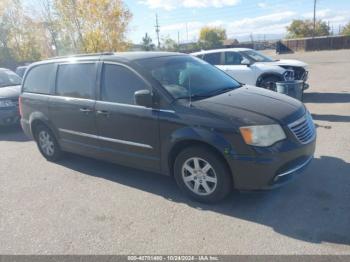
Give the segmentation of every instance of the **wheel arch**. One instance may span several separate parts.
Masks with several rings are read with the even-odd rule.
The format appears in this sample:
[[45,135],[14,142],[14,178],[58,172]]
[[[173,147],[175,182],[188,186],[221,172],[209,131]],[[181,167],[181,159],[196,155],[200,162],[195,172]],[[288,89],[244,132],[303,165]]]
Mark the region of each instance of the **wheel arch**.
[[233,183],[234,183],[234,176],[229,164],[224,154],[224,149],[217,147],[205,141],[191,138],[187,139],[186,139],[179,141],[175,144],[173,146],[169,152],[168,156],[168,160],[167,163],[170,176],[174,176],[174,166],[176,158],[179,154],[181,152],[187,148],[194,147],[201,147],[211,151],[212,152],[216,155],[218,156],[218,158],[222,160],[222,161],[225,165],[228,171],[230,172]]
[[57,131],[52,125],[48,119],[45,115],[39,112],[34,112],[30,117],[30,130],[33,138],[35,138],[35,135],[36,129],[39,125],[43,125],[50,129],[54,134],[57,139],[58,137],[58,133]]
[[276,72],[266,72],[262,74],[257,78],[256,86],[260,87],[261,84],[264,79],[268,77],[276,77],[280,79],[278,80],[283,80],[283,75],[280,74]]

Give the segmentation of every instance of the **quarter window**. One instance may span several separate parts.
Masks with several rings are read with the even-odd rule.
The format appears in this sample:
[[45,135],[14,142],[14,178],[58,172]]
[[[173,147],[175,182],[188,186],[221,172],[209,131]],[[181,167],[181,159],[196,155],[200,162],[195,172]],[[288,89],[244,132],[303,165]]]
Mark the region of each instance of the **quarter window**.
[[145,82],[137,75],[129,69],[123,66],[115,65],[105,64],[103,69],[102,80],[102,84],[101,97],[102,101],[113,102],[127,104],[135,104],[134,99],[134,95],[136,91],[143,90],[148,88]]
[[220,65],[221,63],[221,53],[208,53],[210,54],[205,54],[204,56],[204,60],[209,63],[213,65]]
[[43,94],[49,94],[50,92],[50,87],[53,82],[55,74],[55,70],[56,66],[55,64],[43,64],[45,65],[40,65],[35,67],[30,70],[26,78],[23,86],[23,90],[26,92],[38,93]]
[[78,63],[76,64],[63,64],[59,66],[57,79],[56,90],[57,95],[77,98],[92,99],[94,98],[94,93],[96,81],[96,65],[93,63]]

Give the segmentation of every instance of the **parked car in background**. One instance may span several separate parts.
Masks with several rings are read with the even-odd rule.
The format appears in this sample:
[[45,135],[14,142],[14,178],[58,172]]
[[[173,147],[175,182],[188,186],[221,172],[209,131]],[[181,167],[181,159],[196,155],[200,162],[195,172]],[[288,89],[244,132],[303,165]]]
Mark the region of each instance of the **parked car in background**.
[[7,69],[0,68],[0,126],[6,125],[10,125],[18,123],[20,118],[18,106],[18,102],[20,91],[20,87],[22,79],[16,74],[12,71]]
[[59,58],[37,63],[30,66],[23,82],[20,103],[22,118],[21,122],[24,132],[34,138],[42,155],[50,161],[57,161],[65,150],[66,151],[111,161],[124,165],[174,176],[180,188],[187,194],[197,200],[205,202],[215,202],[227,196],[234,187],[241,190],[267,189],[282,185],[309,164],[313,157],[315,146],[316,132],[311,115],[302,103],[285,95],[255,87],[243,86],[231,77],[217,68],[202,60],[189,55],[161,52],[135,52],[133,53],[117,53]]
[[245,48],[232,48],[228,49],[222,49],[203,51],[191,54],[206,61],[211,64],[216,66],[230,75],[240,82],[246,84],[265,88],[275,90],[275,83],[281,81],[304,80],[304,89],[310,87],[306,83],[308,77],[307,64],[297,60],[276,60],[254,50]]
[[18,68],[17,66],[15,73],[16,71],[16,74],[22,78],[23,78],[24,75],[28,67],[29,66],[19,66]]

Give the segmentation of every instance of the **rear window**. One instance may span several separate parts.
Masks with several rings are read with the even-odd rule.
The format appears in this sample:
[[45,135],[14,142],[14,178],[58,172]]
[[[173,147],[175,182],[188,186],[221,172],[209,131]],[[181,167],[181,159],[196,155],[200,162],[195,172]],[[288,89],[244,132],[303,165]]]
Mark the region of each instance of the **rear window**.
[[13,72],[9,70],[0,70],[0,87],[10,86],[19,85],[21,84],[21,78]]
[[40,65],[33,68],[29,71],[25,80],[23,87],[23,91],[28,92],[44,94],[49,94],[50,92],[50,87],[55,75],[55,71],[56,65],[54,64],[43,64],[45,65]]
[[77,64],[63,64],[59,65],[57,78],[56,89],[56,94],[62,96],[72,97],[76,98],[93,99],[96,82],[96,63],[79,63]]

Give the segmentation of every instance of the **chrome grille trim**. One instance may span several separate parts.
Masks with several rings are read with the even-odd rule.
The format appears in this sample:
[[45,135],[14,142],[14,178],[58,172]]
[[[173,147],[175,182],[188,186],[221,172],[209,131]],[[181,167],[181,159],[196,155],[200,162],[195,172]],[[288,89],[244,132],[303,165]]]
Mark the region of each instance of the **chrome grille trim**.
[[289,128],[294,135],[300,143],[305,144],[309,143],[310,142],[315,139],[316,134],[316,130],[311,116],[309,112],[303,116],[303,117],[292,123],[288,125]]
[[312,161],[313,157],[314,156],[310,156],[307,160],[295,167],[289,170],[279,174],[274,178],[275,181],[284,176],[286,176],[294,173],[298,171],[306,166]]

